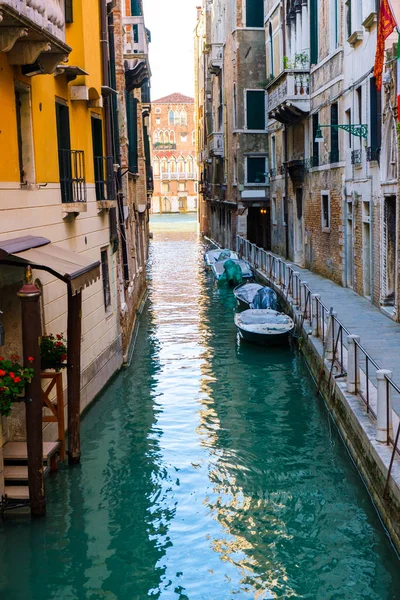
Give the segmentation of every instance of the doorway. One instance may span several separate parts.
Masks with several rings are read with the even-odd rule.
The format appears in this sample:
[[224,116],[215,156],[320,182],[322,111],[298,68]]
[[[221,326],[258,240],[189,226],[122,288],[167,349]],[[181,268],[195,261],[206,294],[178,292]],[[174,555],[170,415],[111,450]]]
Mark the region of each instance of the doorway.
[[295,200],[296,202],[295,216],[294,231],[294,262],[297,264],[302,264],[303,262],[304,241],[303,230],[303,188],[296,188]]
[[370,201],[363,201],[362,206],[363,229],[362,233],[363,235],[362,241],[363,253],[362,257],[363,263],[363,290],[364,296],[371,297],[371,245],[372,247],[371,236],[370,211]]
[[94,165],[95,188],[96,194],[96,200],[102,200],[106,199],[104,184],[104,175],[103,152],[103,143],[102,122],[100,118],[94,117],[93,114],[91,118],[92,128],[92,141]]
[[396,243],[396,196],[392,195],[384,198],[383,230],[382,259],[382,304],[385,306],[394,306],[395,300],[395,285],[397,244]]
[[74,201],[73,195],[71,154],[70,135],[69,112],[68,106],[63,104],[60,102],[56,102],[56,116],[57,134],[58,148],[59,170],[62,202],[69,203]]
[[270,234],[271,230],[270,219],[270,207],[266,205],[261,207],[249,207],[247,218],[247,237],[249,241],[266,250],[271,250],[271,239]]
[[348,200],[347,205],[346,230],[346,283],[347,287],[353,288],[354,283],[353,266],[354,263],[353,258],[353,202]]

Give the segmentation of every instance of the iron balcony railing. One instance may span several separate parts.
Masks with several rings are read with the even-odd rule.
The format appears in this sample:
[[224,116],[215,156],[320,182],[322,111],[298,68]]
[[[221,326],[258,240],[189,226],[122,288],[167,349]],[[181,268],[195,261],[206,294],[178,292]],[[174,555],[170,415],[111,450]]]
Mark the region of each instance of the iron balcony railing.
[[361,165],[362,161],[362,150],[360,149],[356,150],[353,150],[351,153],[351,164],[356,165]]
[[333,151],[329,152],[329,154],[328,158],[329,164],[337,163],[340,162],[340,154],[339,150],[335,150],[337,151]]
[[96,201],[106,200],[116,200],[116,190],[114,172],[114,160],[112,156],[101,156],[99,157],[94,157],[95,179]]
[[176,148],[176,143],[169,142],[165,143],[161,142],[155,142],[153,145],[153,149],[156,150],[175,150]]
[[379,162],[381,149],[380,147],[371,147],[371,146],[367,148],[366,153],[366,158],[367,162],[370,162],[375,161]]
[[85,174],[85,168],[84,151],[78,150],[61,149],[59,152],[60,172],[60,182],[62,199],[62,203],[87,202],[87,196]]

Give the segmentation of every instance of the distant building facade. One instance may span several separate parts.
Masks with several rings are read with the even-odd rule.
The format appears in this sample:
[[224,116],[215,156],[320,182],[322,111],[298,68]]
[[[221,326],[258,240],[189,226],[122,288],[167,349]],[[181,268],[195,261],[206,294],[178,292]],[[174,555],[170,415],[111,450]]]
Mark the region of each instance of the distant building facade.
[[152,102],[152,113],[150,123],[150,132],[152,147],[154,182],[154,189],[151,204],[152,213],[175,213],[196,211],[198,203],[197,176],[197,166],[195,156],[195,144],[194,99],[178,93],[175,93]]

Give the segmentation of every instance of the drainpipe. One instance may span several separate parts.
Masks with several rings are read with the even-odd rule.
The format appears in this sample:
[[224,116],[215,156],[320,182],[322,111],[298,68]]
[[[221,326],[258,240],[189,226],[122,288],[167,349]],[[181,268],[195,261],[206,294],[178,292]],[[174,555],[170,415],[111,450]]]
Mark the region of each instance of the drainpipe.
[[[101,33],[100,46],[101,44],[102,66],[102,72],[103,86],[109,88],[108,54],[108,38],[107,15],[107,4],[106,0],[100,0]],[[110,97],[108,93],[103,99],[104,103],[105,126],[106,138],[106,155],[109,156],[113,155],[112,133],[110,103]]]

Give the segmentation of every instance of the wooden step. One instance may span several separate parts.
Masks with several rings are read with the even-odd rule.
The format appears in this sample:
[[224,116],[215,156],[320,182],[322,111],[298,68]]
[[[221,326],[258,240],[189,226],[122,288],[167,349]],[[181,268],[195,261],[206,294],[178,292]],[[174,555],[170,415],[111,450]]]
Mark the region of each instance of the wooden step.
[[[3,449],[3,458],[6,462],[8,460],[17,461],[27,461],[27,447],[26,442],[7,442]],[[55,453],[57,453],[61,444],[60,440],[55,442],[43,442],[43,460],[47,462]]]
[[5,496],[8,500],[19,501],[24,501],[29,500],[29,490],[28,486],[5,486],[4,491]]
[[[4,479],[7,483],[7,481],[28,481],[28,467],[25,465],[6,465],[4,468]],[[49,467],[47,465],[44,469],[44,475],[49,471]]]

